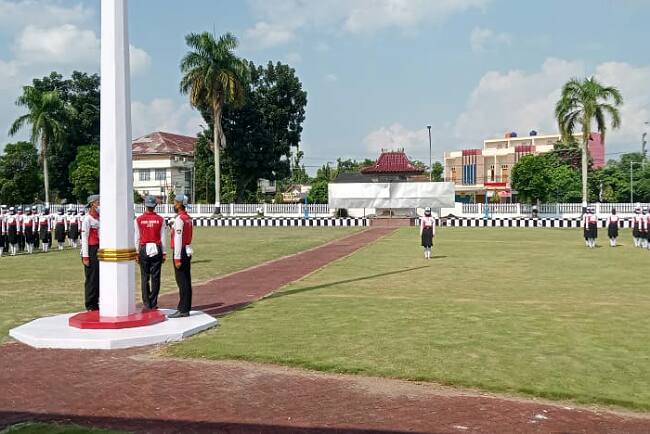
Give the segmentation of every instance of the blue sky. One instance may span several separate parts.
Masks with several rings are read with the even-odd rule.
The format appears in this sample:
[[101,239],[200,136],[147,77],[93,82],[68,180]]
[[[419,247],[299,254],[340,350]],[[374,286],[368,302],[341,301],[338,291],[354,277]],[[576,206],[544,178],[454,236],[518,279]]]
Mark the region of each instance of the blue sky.
[[[571,77],[595,75],[607,83],[620,87],[626,100],[622,129],[608,135],[607,150],[612,158],[619,152],[638,149],[645,121],[650,121],[650,65],[649,42],[650,2],[639,0],[510,1],[502,0],[270,0],[230,1],[220,0],[131,0],[129,17],[132,49],[132,84],[134,136],[159,129],[188,134],[196,133],[202,121],[178,92],[179,60],[185,51],[184,34],[204,31],[231,32],[240,38],[240,55],[257,63],[279,60],[294,66],[309,96],[302,146],[308,165],[317,166],[338,158],[375,158],[381,148],[404,147],[413,158],[428,160],[427,124],[432,124],[434,159],[440,159],[443,151],[480,146],[483,139],[501,136],[507,129],[523,134],[534,128],[540,132],[556,132],[551,113],[562,83]],[[5,131],[20,112],[13,104],[21,85],[52,70],[68,73],[75,69],[93,72],[99,69],[99,1],[0,0],[0,131]],[[0,146],[12,139],[0,138]]]

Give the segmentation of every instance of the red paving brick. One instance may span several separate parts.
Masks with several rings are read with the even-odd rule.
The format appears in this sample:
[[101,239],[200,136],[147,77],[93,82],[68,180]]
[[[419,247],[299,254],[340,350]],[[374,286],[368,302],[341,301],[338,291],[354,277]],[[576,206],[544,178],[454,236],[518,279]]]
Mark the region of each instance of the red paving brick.
[[[218,432],[233,433],[378,433],[401,432],[436,433],[552,433],[650,433],[650,416],[615,413],[590,409],[569,408],[539,401],[510,399],[411,382],[356,376],[323,374],[287,368],[241,362],[212,362],[158,358],[151,348],[110,351],[38,350],[13,342],[0,347],[0,427],[24,421],[74,422],[86,425],[156,433]],[[357,249],[387,232],[374,229],[329,244],[306,254],[300,254],[227,276],[196,288],[196,300],[214,314],[220,314],[256,299]],[[164,303],[173,304],[176,297],[166,297]]]

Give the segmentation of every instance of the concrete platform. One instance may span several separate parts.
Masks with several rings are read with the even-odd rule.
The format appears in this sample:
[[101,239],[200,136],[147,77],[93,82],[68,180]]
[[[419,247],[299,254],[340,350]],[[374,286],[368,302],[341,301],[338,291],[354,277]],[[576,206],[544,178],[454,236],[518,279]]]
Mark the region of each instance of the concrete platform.
[[[178,341],[217,325],[217,320],[211,316],[199,311],[192,311],[188,318],[168,319],[159,323],[143,327],[107,330],[80,329],[69,326],[69,318],[76,314],[65,314],[41,318],[10,330],[9,335],[19,341],[35,348],[78,349],[116,349],[152,345]],[[161,309],[168,314],[174,310]]]

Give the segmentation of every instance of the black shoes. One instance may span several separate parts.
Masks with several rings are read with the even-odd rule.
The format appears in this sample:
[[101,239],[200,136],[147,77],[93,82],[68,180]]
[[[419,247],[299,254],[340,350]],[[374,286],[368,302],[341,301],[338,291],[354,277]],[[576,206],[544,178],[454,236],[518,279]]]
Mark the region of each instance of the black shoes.
[[177,311],[167,316],[167,318],[178,318],[189,317],[189,312],[183,312]]

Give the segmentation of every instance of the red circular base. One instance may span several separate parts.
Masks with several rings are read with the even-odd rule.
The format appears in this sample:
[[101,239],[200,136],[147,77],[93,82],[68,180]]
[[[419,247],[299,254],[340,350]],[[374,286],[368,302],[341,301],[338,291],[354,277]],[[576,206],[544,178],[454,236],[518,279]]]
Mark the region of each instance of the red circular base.
[[139,327],[155,324],[166,320],[165,314],[161,311],[154,309],[155,310],[137,311],[132,315],[117,317],[101,317],[99,311],[90,311],[77,314],[69,318],[69,326],[82,329],[117,329]]

